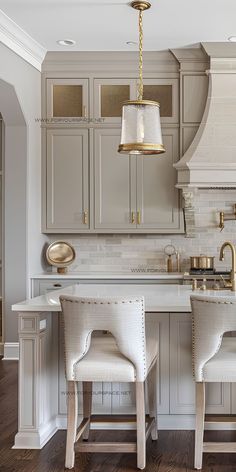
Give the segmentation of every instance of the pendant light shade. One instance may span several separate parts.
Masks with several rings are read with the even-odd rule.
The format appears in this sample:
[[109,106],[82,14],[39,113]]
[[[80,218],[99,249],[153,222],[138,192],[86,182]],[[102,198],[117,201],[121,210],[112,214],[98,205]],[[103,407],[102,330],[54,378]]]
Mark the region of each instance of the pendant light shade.
[[122,112],[122,122],[121,141],[117,152],[129,154],[157,155],[165,152],[162,140],[161,126],[160,121],[160,107],[158,102],[147,100],[143,100],[143,32],[143,24],[142,19],[143,12],[151,7],[151,4],[145,0],[136,0],[131,3],[131,7],[139,11],[139,75],[138,100],[130,100],[123,103]]
[[151,155],[160,154],[165,152],[162,139],[160,120],[160,110],[159,103],[154,101],[142,100],[138,100],[136,101],[127,101],[123,103],[122,114],[122,120],[121,143],[118,150],[121,153]]

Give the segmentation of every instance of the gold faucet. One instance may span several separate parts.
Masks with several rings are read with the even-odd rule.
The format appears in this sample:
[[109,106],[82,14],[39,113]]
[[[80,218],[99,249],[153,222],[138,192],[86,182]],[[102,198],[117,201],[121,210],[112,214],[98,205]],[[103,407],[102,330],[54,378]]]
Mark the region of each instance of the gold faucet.
[[220,261],[223,261],[224,259],[224,251],[226,247],[229,247],[231,249],[232,261],[232,265],[230,278],[231,284],[231,291],[236,291],[236,253],[234,245],[230,242],[228,242],[226,241],[222,246],[220,250],[220,258],[219,256]]

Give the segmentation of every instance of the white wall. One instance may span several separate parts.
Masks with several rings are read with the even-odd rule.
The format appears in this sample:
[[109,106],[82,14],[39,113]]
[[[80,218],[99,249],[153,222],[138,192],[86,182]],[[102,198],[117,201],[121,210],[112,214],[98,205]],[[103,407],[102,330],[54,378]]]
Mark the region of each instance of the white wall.
[[6,208],[5,219],[5,293],[4,342],[17,342],[17,320],[16,314],[11,313],[10,307],[12,303],[24,298],[28,295],[29,275],[42,270],[41,263],[41,253],[45,238],[41,233],[41,141],[40,123],[34,120],[40,117],[41,109],[41,73],[34,68],[1,43],[0,46],[0,60],[1,64],[0,73],[0,108],[5,124],[5,204]]

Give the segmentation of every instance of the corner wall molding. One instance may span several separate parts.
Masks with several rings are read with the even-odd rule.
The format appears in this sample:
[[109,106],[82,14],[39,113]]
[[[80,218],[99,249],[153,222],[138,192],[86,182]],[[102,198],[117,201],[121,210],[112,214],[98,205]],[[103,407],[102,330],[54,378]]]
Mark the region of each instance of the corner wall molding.
[[19,343],[17,342],[12,343],[8,342],[10,343],[4,343],[4,355],[3,360],[19,360]]
[[12,20],[0,9],[0,41],[6,46],[34,67],[41,72],[41,65],[46,53],[46,49],[21,28]]

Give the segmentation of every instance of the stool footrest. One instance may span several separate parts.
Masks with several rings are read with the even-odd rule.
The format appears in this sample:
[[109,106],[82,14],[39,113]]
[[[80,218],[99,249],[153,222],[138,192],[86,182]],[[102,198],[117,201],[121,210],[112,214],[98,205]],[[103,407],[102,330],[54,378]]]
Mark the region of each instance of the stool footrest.
[[204,442],[203,445],[203,452],[220,453],[224,452],[227,453],[235,453],[236,451],[236,442]]
[[132,443],[110,442],[78,442],[75,446],[76,451],[81,452],[90,452],[111,453],[136,453],[137,451],[137,447],[136,443]]

